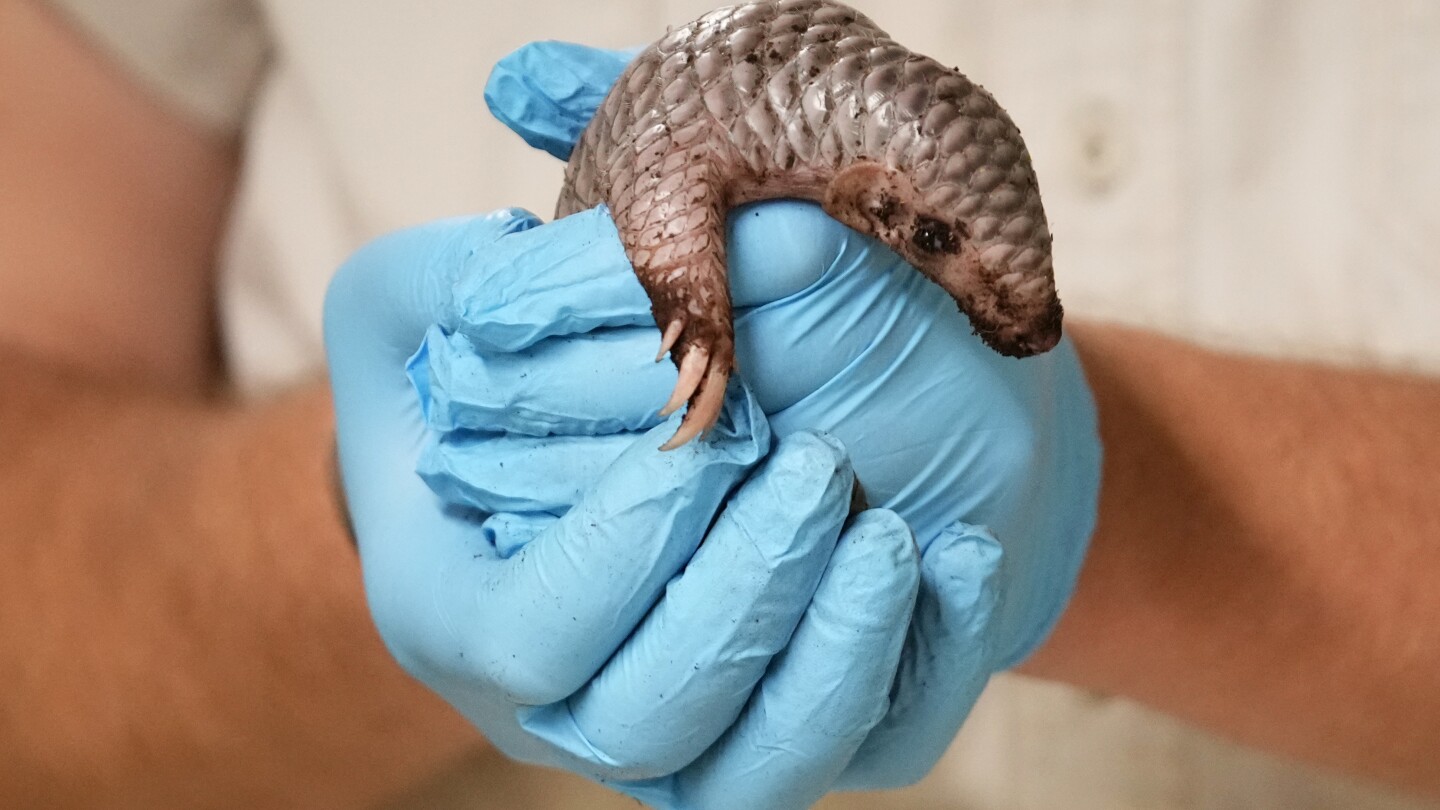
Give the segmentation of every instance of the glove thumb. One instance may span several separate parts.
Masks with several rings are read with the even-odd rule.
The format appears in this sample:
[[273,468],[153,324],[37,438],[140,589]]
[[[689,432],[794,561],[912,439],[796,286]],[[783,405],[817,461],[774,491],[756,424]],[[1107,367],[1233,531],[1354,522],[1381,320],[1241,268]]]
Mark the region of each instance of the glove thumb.
[[640,49],[609,50],[555,41],[542,41],[525,45],[501,59],[492,70],[484,92],[484,98],[492,114],[530,145],[563,160],[568,158],[576,142],[614,83]]

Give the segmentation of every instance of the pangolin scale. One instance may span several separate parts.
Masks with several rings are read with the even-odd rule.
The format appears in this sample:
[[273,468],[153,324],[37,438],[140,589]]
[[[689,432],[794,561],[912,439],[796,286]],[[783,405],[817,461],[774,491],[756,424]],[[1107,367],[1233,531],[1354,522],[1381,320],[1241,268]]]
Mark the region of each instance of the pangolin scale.
[[1060,338],[1062,309],[1055,291],[1049,232],[1034,171],[1018,128],[989,93],[954,69],[905,49],[858,11],[830,0],[765,0],[716,10],[669,33],[635,57],[603,102],[570,156],[556,216],[607,203],[663,335],[660,356],[668,351],[680,370],[677,385],[663,414],[690,403],[680,428],[663,448],[677,447],[714,425],[734,361],[732,311],[723,253],[726,210],[749,201],[785,197],[818,201],[833,218],[882,241],[952,295],[985,343],[1002,354],[1023,357],[1051,349]]

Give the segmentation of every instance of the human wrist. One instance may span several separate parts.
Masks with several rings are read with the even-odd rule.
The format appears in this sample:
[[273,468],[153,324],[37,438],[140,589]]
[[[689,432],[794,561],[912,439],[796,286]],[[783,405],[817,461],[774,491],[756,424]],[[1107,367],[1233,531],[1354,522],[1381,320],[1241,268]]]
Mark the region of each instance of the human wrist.
[[1137,647],[1164,642],[1168,626],[1183,621],[1185,590],[1173,586],[1184,571],[1178,570],[1170,540],[1184,525],[1184,501],[1199,495],[1176,490],[1173,468],[1175,450],[1166,437],[1162,385],[1164,365],[1184,362],[1186,347],[1165,338],[1122,327],[1089,322],[1068,325],[1094,396],[1104,457],[1100,475],[1099,511],[1089,550],[1071,599],[1048,638],[1017,671],[1107,692],[1122,691],[1132,674],[1124,671],[1137,660]]

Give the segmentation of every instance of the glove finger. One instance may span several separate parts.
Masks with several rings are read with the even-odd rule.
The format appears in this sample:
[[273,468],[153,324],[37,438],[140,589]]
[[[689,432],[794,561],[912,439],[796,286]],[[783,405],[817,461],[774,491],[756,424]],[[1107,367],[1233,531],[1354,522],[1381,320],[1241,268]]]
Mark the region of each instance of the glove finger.
[[[954,310],[954,301],[937,302],[923,293],[928,282],[883,244],[847,230],[827,241],[828,257],[813,256],[809,276],[796,275],[790,282],[799,287],[765,305],[739,312],[736,321],[736,352],[740,367],[753,383],[767,413],[779,413],[832,384],[840,376],[852,378],[831,395],[843,407],[872,393],[886,391],[897,360],[908,355],[917,341],[927,341],[930,307],[947,305]],[[804,419],[829,418],[828,412],[807,407]],[[754,252],[760,246],[736,241]]]
[[689,564],[633,635],[593,681],[567,701],[520,712],[520,723],[526,730],[584,762],[596,778],[637,779],[673,773],[700,755],[734,722],[771,660],[788,642],[826,568],[847,513],[853,478],[842,445],[817,433],[797,433],[780,443],[767,461],[734,495]]
[[[467,335],[479,351],[520,351],[549,336],[588,332],[609,326],[655,326],[649,300],[635,276],[608,212],[603,206],[559,219],[543,228],[502,239],[484,256],[486,272],[471,274],[457,282],[455,307],[445,325],[449,331]],[[733,301],[738,308],[759,306],[794,294],[819,280],[852,233],[811,203],[779,199],[737,208],[727,221],[727,261]],[[658,331],[651,346],[660,345]]]
[[446,313],[445,330],[466,335],[480,352],[518,352],[550,336],[585,333],[604,327],[653,325],[649,301],[635,276],[607,210],[602,206],[551,222],[543,227],[511,235],[493,244],[480,259],[480,271],[467,274],[455,282],[453,307]]
[[[648,430],[663,421],[656,411],[674,385],[675,367],[636,357],[650,347],[642,347],[643,333],[653,331],[630,328],[548,339],[521,353],[478,355],[465,337],[432,329],[422,350],[412,360],[410,371],[432,432],[417,465],[417,472],[446,503],[491,512],[565,512],[616,458]],[[681,416],[670,417],[672,433]]]
[[831,789],[832,782],[885,713],[915,599],[919,577],[918,553],[907,526],[889,510],[870,510],[859,515],[838,544],[814,598],[790,642],[752,696],[741,718],[709,752],[669,781],[676,807],[796,808],[810,806]]
[[890,710],[867,738],[836,784],[839,789],[880,789],[909,785],[924,777],[944,753],[977,700],[990,675],[993,650],[992,617],[998,604],[1002,546],[982,528],[956,523],[932,543],[923,556],[920,593],[894,685]]
[[562,42],[545,41],[527,44],[504,57],[493,68],[484,91],[484,98],[492,114],[531,146],[545,151],[562,160],[568,159],[574,145],[615,82],[640,49],[609,50]]
[[[536,226],[539,220],[519,209],[505,209],[488,215],[435,222],[379,238],[358,250],[336,273],[327,290],[324,315],[324,334],[341,439],[364,436],[364,441],[340,441],[347,471],[385,468],[410,472],[393,461],[417,455],[423,428],[419,419],[410,420],[411,431],[396,431],[395,415],[415,413],[415,398],[402,370],[406,359],[420,346],[428,328],[447,307],[455,279],[469,270],[473,254],[507,236]],[[352,455],[363,450],[371,453],[379,464],[353,463]],[[366,500],[361,493],[351,492],[353,502]],[[363,482],[347,479],[347,487],[361,486]],[[392,481],[378,482],[382,489],[396,484]],[[380,401],[388,407],[368,407]]]
[[[454,279],[466,272],[475,252],[503,237],[536,226],[540,220],[518,209],[507,209],[487,215],[435,222],[386,236],[361,248],[338,270],[327,291],[325,303],[325,339],[336,410],[337,432],[348,502],[357,529],[360,551],[367,562],[385,554],[372,543],[373,538],[428,536],[455,539],[474,529],[467,522],[436,512],[434,496],[412,472],[426,437],[415,395],[405,377],[403,365],[447,303]],[[385,632],[389,602],[381,566],[366,565],[366,579],[378,622]]]
[[662,421],[657,412],[676,383],[674,364],[654,362],[655,329],[628,327],[546,339],[520,352],[478,353],[468,337],[432,329],[409,367],[416,389],[420,392],[428,425],[441,433],[460,430],[516,434],[527,436],[592,435],[648,429]]
[[414,556],[432,561],[415,573],[417,589],[434,593],[413,634],[430,640],[427,647],[441,653],[432,660],[442,680],[447,673],[468,690],[477,681],[493,685],[516,705],[543,705],[568,697],[594,676],[639,623],[669,582],[691,557],[727,493],[769,449],[769,432],[763,415],[743,387],[732,386],[722,418],[708,439],[665,454],[657,451],[663,425],[625,451],[575,507],[508,558],[501,560],[495,548],[425,549]]
[[825,276],[858,234],[825,213],[818,204],[794,199],[777,199],[748,204],[732,210],[726,222],[726,260],[734,305],[741,310],[773,304],[805,290]]
[[429,326],[437,321],[449,306],[455,281],[471,269],[473,258],[507,237],[536,227],[541,221],[525,210],[510,208],[476,216],[435,221],[383,236],[363,246],[338,269],[328,288],[325,304],[325,339],[331,358],[363,354],[355,347],[386,350],[401,361],[415,351]]

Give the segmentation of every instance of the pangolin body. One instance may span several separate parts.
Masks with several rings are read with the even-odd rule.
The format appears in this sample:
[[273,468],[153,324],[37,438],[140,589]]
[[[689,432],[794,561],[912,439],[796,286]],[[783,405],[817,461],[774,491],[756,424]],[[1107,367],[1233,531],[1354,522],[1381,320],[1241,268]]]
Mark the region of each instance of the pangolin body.
[[661,355],[669,351],[681,374],[664,414],[690,402],[681,427],[665,448],[680,446],[715,423],[734,361],[732,315],[724,255],[725,214],[730,207],[749,201],[783,197],[817,200],[832,217],[884,242],[953,296],[987,346],[1018,358],[1047,350],[1059,340],[1062,312],[1053,281],[1050,236],[1030,158],[1016,126],[988,92],[951,68],[901,47],[861,13],[832,0],[766,0],[717,10],[676,29],[635,57],[604,101],[570,156],[556,216],[607,203],[663,334]]

